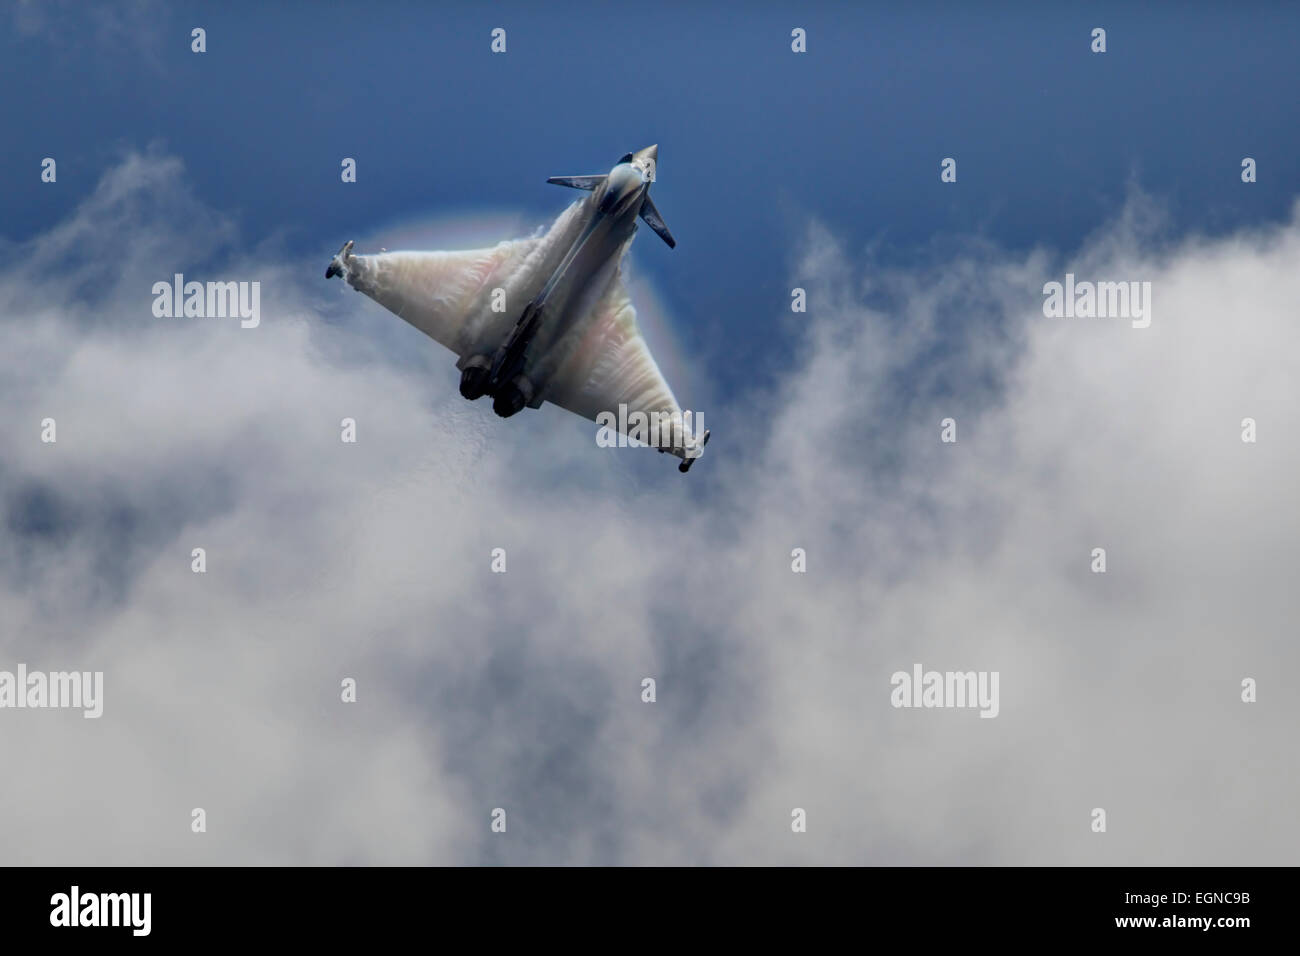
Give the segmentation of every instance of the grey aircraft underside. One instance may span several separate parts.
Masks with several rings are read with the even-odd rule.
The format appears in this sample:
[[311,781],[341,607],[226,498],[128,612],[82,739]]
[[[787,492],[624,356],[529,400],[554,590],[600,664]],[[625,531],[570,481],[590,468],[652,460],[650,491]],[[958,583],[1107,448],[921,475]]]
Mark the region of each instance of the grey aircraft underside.
[[[390,252],[355,256],[349,240],[326,270],[326,278],[338,276],[458,355],[461,394],[470,401],[488,395],[498,416],[509,417],[547,401],[595,421],[614,422],[624,434],[683,459],[678,469],[687,472],[708,441],[709,432],[696,436],[639,331],[634,309],[621,280],[621,263],[641,218],[672,248],[676,243],[648,194],[656,175],[657,145],[627,154],[605,175],[553,177],[547,182],[589,191],[591,195],[567,208],[543,236],[499,243],[495,248],[455,252]],[[656,427],[638,430],[649,419]]]

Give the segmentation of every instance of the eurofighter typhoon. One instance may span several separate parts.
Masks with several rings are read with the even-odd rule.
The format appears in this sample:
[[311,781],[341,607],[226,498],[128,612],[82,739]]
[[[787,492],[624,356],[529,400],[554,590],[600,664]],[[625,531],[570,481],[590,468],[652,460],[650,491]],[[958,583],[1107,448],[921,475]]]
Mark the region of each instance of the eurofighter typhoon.
[[672,248],[676,243],[648,194],[656,177],[657,145],[624,155],[608,174],[552,177],[547,182],[591,192],[563,212],[544,236],[500,243],[494,248],[455,252],[386,252],[375,255],[353,255],[353,241],[347,241],[326,270],[326,278],[337,276],[458,355],[461,395],[470,400],[491,396],[495,413],[506,418],[547,401],[591,420],[614,426],[625,435],[682,459],[678,469],[685,474],[702,453],[710,432],[696,436],[637,327],[635,310],[620,279],[621,263],[641,219]]

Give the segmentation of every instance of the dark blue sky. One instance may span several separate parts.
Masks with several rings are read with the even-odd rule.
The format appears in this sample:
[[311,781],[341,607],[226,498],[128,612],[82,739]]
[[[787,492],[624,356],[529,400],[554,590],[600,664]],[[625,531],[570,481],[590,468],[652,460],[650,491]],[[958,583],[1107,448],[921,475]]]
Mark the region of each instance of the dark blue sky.
[[[0,0],[0,667],[105,672],[105,717],[0,714],[0,857],[38,864],[1294,865],[1300,857],[1297,671],[1300,431],[1300,224],[1164,258],[1161,240],[1289,220],[1300,180],[1300,3],[1228,3],[673,3],[221,2]],[[643,229],[631,251],[693,362],[662,364],[677,395],[713,431],[708,455],[683,479],[664,456],[596,448],[594,424],[553,408],[506,421],[458,396],[453,356],[377,304],[322,275],[344,239],[376,246],[440,219],[547,223],[578,194],[545,184],[548,175],[604,172],[626,150],[660,144],[655,200],[679,242],[673,251]],[[1137,187],[1164,231],[1079,260],[1100,277],[1154,284],[1156,321],[1059,322],[1041,315],[1040,282],[1061,277],[1082,243],[1114,220]],[[265,282],[260,326],[154,318],[152,285],[173,276]],[[1001,675],[1000,717],[894,708],[892,674],[917,667]],[[839,240],[800,257],[812,222]],[[118,200],[82,203],[110,169]],[[788,311],[793,284],[813,292],[807,316]],[[206,837],[187,831],[195,804],[210,813]],[[509,809],[509,835],[488,831],[494,807]],[[1088,825],[1098,802],[1112,816],[1105,837]],[[358,158],[360,182],[340,183],[342,157]],[[58,183],[39,182],[43,156],[58,158]],[[1241,157],[1259,161],[1259,183],[1240,182]],[[807,833],[789,833],[792,806],[808,810]],[[191,27],[206,28],[208,53],[190,53]],[[959,444],[940,441],[943,418],[960,421]],[[809,53],[789,51],[794,26],[808,30]],[[492,28],[508,30],[508,53],[489,52]],[[1259,704],[1238,698],[1245,677],[1259,680]],[[958,159],[958,182],[940,182],[942,157]],[[358,422],[359,443],[339,441],[344,416]],[[490,568],[495,547],[509,549],[509,575]],[[1096,26],[1108,30],[1108,53],[1088,51]],[[357,705],[340,700],[343,679],[358,680]],[[654,707],[640,700],[644,677],[658,681]]]
[[[158,144],[183,158],[199,199],[237,218],[246,243],[277,236],[289,253],[328,257],[344,239],[421,216],[513,209],[540,225],[573,197],[543,182],[548,175],[603,172],[625,151],[658,142],[661,162],[655,200],[680,243],[672,253],[644,229],[632,251],[637,268],[654,276],[684,345],[709,360],[767,367],[779,360],[780,316],[787,307],[790,268],[807,220],[817,217],[856,249],[878,240],[880,261],[906,263],[954,236],[981,235],[1013,249],[1041,244],[1065,253],[1116,212],[1133,182],[1168,205],[1173,230],[1221,232],[1240,224],[1284,218],[1300,181],[1300,142],[1295,59],[1300,48],[1300,7],[1284,4],[913,4],[901,11],[892,4],[438,4],[378,0],[363,4],[249,3],[123,7],[118,27],[85,24],[83,7],[47,8],[38,27],[0,32],[0,69],[7,91],[0,170],[5,185],[0,237],[30,238],[73,209],[124,150]],[[39,162],[47,154],[60,162],[57,189],[39,183]],[[1259,183],[1243,187],[1238,166],[1246,154],[1259,161]],[[808,54],[792,54],[789,33],[797,25],[808,30]],[[358,158],[359,183],[340,184],[339,161]],[[1107,29],[1108,53],[1091,54],[1089,33],[1095,25]],[[207,28],[208,53],[189,52],[192,26]],[[958,184],[940,183],[939,161],[958,159]],[[490,30],[507,29],[508,53],[490,53]]]

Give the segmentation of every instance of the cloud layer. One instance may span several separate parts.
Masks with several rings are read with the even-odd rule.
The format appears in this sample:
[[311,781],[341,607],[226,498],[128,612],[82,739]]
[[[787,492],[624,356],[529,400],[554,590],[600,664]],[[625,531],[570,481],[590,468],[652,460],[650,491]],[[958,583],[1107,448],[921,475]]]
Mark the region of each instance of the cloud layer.
[[[0,710],[0,860],[52,864],[236,863],[1049,863],[1186,864],[1294,863],[1300,849],[1295,640],[1300,530],[1295,500],[1300,228],[1297,223],[1214,240],[1162,237],[1155,205],[1136,196],[1116,223],[1072,252],[1012,256],[972,241],[910,271],[882,270],[817,224],[798,240],[789,284],[806,287],[810,303],[780,382],[704,410],[715,439],[688,479],[645,449],[597,449],[594,427],[551,407],[505,423],[459,398],[451,356],[361,296],[319,279],[324,262],[241,244],[234,224],[192,197],[176,159],[136,153],[111,171],[73,219],[8,252],[0,279],[3,326],[0,572],[0,668],[104,670],[105,714]],[[1152,282],[1153,324],[1043,318],[1041,285],[1065,274]],[[889,675],[919,662],[932,669],[999,671],[1001,714],[891,708]],[[261,281],[263,321],[153,318],[151,285],[172,276]],[[341,418],[357,419],[358,443],[339,441]],[[1244,677],[1259,680],[1259,703],[1240,702]],[[207,810],[208,833],[190,833],[193,807]],[[1242,418],[1258,420],[1258,443],[1240,441]],[[207,574],[190,572],[193,547],[207,549]],[[791,833],[792,808],[808,811],[808,833]],[[340,702],[342,678],[357,679],[358,702]],[[1092,548],[1107,549],[1107,573],[1090,572]],[[508,573],[491,573],[490,552],[506,548]],[[494,807],[507,810],[507,833],[489,832]],[[45,417],[57,419],[57,444],[39,441]],[[957,420],[957,443],[938,441],[945,417]],[[807,573],[791,573],[791,549],[806,549]],[[641,702],[642,678],[657,680],[657,703]],[[1090,831],[1094,807],[1107,809],[1107,833]]]

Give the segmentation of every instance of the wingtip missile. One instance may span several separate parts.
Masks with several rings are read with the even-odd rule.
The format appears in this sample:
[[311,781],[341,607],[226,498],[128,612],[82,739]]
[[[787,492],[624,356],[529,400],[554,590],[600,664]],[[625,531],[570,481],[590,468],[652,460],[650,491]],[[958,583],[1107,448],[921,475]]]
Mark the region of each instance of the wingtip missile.
[[678,467],[679,472],[684,474],[688,473],[695,461],[702,456],[704,448],[708,443],[711,434],[710,430],[706,429],[698,446],[698,451],[693,456],[688,454],[684,456],[682,461]]
[[347,260],[351,257],[351,251],[354,245],[354,240],[349,240],[342,246],[340,250],[331,261],[325,273],[325,279],[346,275],[348,266]]

